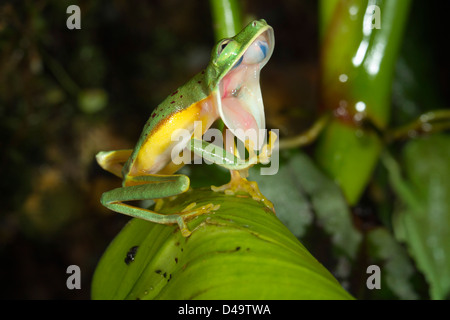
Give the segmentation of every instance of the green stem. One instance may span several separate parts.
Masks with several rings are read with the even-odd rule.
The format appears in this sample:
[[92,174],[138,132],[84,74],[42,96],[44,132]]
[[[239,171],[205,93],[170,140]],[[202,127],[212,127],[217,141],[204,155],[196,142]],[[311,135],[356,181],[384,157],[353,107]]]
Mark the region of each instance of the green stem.
[[239,2],[236,0],[210,0],[210,4],[214,31],[216,41],[226,38],[231,37],[238,33],[242,28],[241,10],[240,9]]
[[330,119],[330,114],[327,113],[322,116],[314,123],[312,127],[305,132],[292,138],[287,138],[280,140],[279,145],[279,149],[285,149],[302,147],[307,145],[315,141],[318,136],[328,124]]
[[400,127],[392,129],[386,133],[386,140],[388,143],[397,140],[410,138],[412,132],[416,133],[419,132],[437,132],[445,130],[450,127],[450,110],[435,110],[422,114],[419,118],[408,124]]
[[332,110],[335,116],[321,135],[316,146],[316,158],[321,167],[340,185],[350,205],[356,204],[370,179],[374,168],[379,158],[383,143],[375,131],[366,129],[363,124],[369,122],[380,131],[384,132],[390,120],[391,108],[391,90],[395,64],[409,12],[410,0],[394,1],[370,0],[320,0],[319,14],[321,45],[321,104],[323,110]]

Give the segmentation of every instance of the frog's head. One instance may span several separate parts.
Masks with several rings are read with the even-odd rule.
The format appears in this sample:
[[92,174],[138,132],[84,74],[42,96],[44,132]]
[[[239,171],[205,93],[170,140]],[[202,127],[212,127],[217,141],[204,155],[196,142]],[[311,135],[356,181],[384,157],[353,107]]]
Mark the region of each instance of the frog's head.
[[[258,20],[250,23],[236,36],[222,40],[213,48],[211,62],[206,71],[207,81],[214,98],[214,102],[222,120],[237,138],[243,141],[249,136],[242,133],[252,130],[259,136],[259,129],[265,129],[265,121],[264,108],[259,81],[260,71],[270,58],[274,48],[274,36],[273,29],[263,20]],[[254,144],[255,149],[259,149],[262,145],[262,139],[258,139]]]

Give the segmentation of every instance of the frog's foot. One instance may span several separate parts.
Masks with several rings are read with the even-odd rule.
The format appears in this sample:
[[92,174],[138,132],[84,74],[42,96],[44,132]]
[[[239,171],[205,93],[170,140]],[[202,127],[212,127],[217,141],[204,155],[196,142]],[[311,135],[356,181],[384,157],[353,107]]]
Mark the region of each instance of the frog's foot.
[[241,177],[240,173],[237,171],[231,171],[231,178],[230,182],[226,184],[219,187],[211,186],[211,189],[215,192],[223,192],[227,195],[234,195],[240,192],[244,192],[250,195],[253,199],[257,201],[261,201],[267,207],[275,213],[274,207],[271,201],[270,201],[261,193],[257,184],[255,181],[249,181],[245,178]]
[[274,149],[276,145],[277,136],[274,132],[270,131],[269,132],[269,139],[268,143],[263,146],[261,151],[259,155],[258,156],[258,162],[263,164],[267,164],[270,162],[270,158]]
[[191,235],[191,231],[188,228],[186,223],[192,219],[198,216],[216,211],[220,208],[220,205],[215,205],[211,203],[198,208],[194,209],[197,204],[194,202],[189,205],[179,213],[173,215],[176,216],[176,221],[180,228],[181,232],[184,237],[187,237]]
[[270,131],[269,134],[269,139],[268,143],[264,145],[258,155],[255,154],[254,150],[255,150],[253,141],[249,139],[245,141],[245,147],[249,153],[249,157],[248,162],[250,163],[249,167],[250,167],[257,163],[267,164],[270,162],[270,158],[274,149],[276,145],[275,143],[277,140],[277,136],[274,132]]
[[163,206],[164,204],[164,200],[162,199],[155,199],[155,204],[154,211],[159,212]]

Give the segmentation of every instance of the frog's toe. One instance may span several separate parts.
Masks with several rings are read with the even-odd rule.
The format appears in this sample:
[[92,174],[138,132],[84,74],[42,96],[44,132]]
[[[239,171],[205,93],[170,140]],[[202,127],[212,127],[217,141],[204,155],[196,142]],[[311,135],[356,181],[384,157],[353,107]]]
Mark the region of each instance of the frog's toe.
[[254,181],[250,181],[235,174],[232,173],[232,178],[230,182],[226,184],[219,187],[211,186],[211,189],[215,192],[223,192],[227,195],[235,195],[240,192],[244,192],[251,196],[254,200],[259,201],[263,203],[270,209],[274,212],[274,207],[271,201],[268,200],[261,192],[256,182]]
[[190,232],[187,226],[187,222],[198,216],[216,211],[220,208],[219,204],[215,205],[211,203],[205,205],[198,208],[195,208],[197,205],[194,201],[181,211],[177,216],[177,222],[179,226],[181,232],[184,237],[187,237],[191,235],[191,230]]

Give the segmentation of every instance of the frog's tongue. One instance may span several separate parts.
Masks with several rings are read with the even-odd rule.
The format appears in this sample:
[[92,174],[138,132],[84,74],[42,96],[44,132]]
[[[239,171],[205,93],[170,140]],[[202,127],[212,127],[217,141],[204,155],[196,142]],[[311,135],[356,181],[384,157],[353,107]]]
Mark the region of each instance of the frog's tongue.
[[265,129],[265,122],[264,107],[260,88],[259,79],[261,65],[259,63],[251,64],[246,64],[242,63],[230,71],[222,80],[219,87],[220,95],[217,100],[218,104],[218,109],[222,119],[226,125],[238,139],[244,141],[249,138],[253,141],[255,149],[259,150],[264,142],[260,135],[260,129]]

